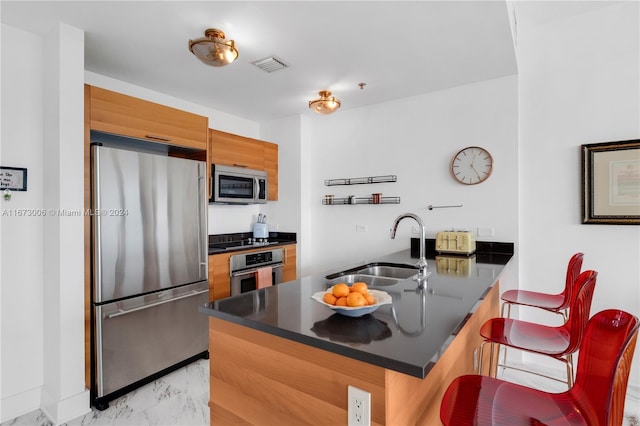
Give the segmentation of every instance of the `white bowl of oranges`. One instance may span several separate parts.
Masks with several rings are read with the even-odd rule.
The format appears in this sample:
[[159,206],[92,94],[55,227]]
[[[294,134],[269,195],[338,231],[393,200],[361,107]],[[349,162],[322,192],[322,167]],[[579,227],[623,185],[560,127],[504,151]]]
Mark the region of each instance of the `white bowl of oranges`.
[[362,282],[357,282],[349,286],[344,283],[340,283],[336,284],[327,290],[315,293],[312,298],[340,314],[353,317],[359,317],[375,311],[381,306],[392,302],[391,296],[386,292],[377,290],[369,289],[366,283]]

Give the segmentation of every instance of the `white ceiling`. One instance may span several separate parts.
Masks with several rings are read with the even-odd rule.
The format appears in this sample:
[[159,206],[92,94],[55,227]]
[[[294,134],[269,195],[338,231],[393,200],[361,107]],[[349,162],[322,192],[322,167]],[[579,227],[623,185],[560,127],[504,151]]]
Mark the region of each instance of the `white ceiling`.
[[[313,114],[308,108],[308,101],[316,97],[319,90],[329,90],[341,100],[343,110],[517,73],[506,2],[502,1],[231,1],[3,1],[0,10],[2,23],[41,35],[49,34],[60,21],[85,31],[85,62],[87,70],[251,120],[261,121],[298,114]],[[236,43],[240,54],[237,61],[226,67],[211,67],[203,64],[188,51],[188,40],[202,37],[206,28],[220,28]],[[273,55],[284,60],[290,67],[268,74],[254,66],[252,62]],[[363,91],[357,86],[360,82],[367,83]]]

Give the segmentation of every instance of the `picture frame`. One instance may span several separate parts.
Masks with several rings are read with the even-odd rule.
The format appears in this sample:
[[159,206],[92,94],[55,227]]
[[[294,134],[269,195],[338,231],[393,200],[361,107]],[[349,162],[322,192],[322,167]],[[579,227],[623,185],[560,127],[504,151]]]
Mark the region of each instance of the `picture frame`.
[[0,190],[23,191],[27,191],[27,169],[25,168],[8,167],[0,166]]
[[631,140],[586,144],[581,145],[582,169],[582,224],[603,224],[640,225],[640,139]]

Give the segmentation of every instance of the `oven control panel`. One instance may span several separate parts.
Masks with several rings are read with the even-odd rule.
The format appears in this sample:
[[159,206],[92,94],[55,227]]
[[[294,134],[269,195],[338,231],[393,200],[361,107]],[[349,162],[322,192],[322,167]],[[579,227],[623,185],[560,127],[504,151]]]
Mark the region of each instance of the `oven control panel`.
[[258,268],[263,266],[283,264],[283,249],[281,248],[272,249],[263,251],[237,254],[230,257],[230,271],[232,275],[234,272],[250,268]]

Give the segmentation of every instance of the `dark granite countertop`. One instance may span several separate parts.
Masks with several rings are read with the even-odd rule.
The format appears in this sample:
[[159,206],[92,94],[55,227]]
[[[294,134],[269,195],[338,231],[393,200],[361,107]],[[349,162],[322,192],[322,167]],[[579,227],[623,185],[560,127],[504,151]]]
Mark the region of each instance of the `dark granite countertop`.
[[236,252],[240,251],[274,247],[297,243],[296,238],[296,233],[278,232],[270,232],[268,241],[264,242],[250,242],[253,238],[253,232],[246,232],[242,233],[237,233],[209,235],[208,240],[208,254],[211,255],[225,253]]
[[[324,277],[349,268],[335,269],[320,275],[308,277],[205,304],[199,308],[202,313],[288,339],[423,379],[451,342],[468,317],[477,307],[498,279],[512,257],[513,244],[505,243],[512,253],[479,252],[471,256],[441,256],[429,251],[427,257],[430,274],[426,291],[417,290],[417,283],[410,278],[380,289],[390,294],[393,300],[392,305],[383,305],[375,312],[359,318],[344,317],[312,299],[314,293],[326,290],[335,282]],[[417,259],[409,249],[376,258],[375,262],[386,262],[415,264]]]

